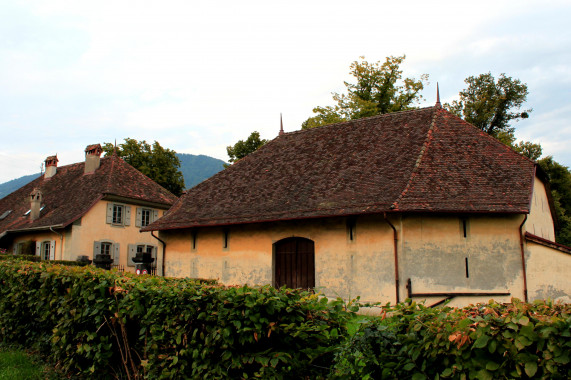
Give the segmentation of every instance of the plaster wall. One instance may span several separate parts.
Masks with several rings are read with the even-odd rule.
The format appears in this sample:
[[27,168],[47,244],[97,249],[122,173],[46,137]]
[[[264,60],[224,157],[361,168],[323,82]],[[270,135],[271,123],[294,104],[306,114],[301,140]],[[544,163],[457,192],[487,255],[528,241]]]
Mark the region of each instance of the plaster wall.
[[543,182],[536,176],[534,183],[531,207],[525,226],[525,230],[535,235],[551,241],[555,241],[555,236],[554,225],[547,195],[547,191]]
[[538,244],[534,242],[528,241],[526,247],[528,292],[529,300],[532,301],[536,299],[548,299],[570,303],[571,301],[571,255],[553,248]]
[[[253,285],[273,284],[273,243],[288,237],[302,237],[314,241],[316,289],[328,296],[349,299],[360,296],[362,301],[383,302],[396,302],[393,231],[382,216],[360,216],[355,219],[354,239],[349,240],[347,218],[337,218],[232,226],[225,228],[203,228],[195,230],[162,231],[159,236],[167,242],[166,269],[167,276],[217,279],[226,285],[247,284]],[[406,282],[410,277],[414,293],[445,292],[510,292],[510,296],[493,296],[497,301],[508,301],[513,296],[523,299],[523,282],[519,234],[519,225],[523,219],[523,215],[493,216],[473,216],[466,218],[455,216],[412,216],[390,215],[389,220],[397,228],[400,284],[399,289],[401,302],[407,295]],[[473,302],[488,301],[489,297],[456,299],[453,303],[465,304]],[[228,231],[228,248],[223,248],[223,230]],[[196,238],[195,248],[192,247],[193,233]],[[464,236],[464,220],[466,224],[466,236]]]
[[[135,222],[136,207],[141,207],[132,204],[119,202],[113,202],[102,200],[92,207],[87,214],[82,217],[81,221],[72,225],[71,235],[69,249],[66,248],[64,260],[76,260],[79,255],[84,255],[89,257],[89,259],[93,259],[94,241],[102,241],[114,243],[119,243],[119,265],[123,265],[125,270],[134,271],[134,267],[127,267],[128,244],[140,244],[158,246],[157,258],[162,255],[162,246],[157,239],[153,238],[150,232],[139,232],[140,227],[136,227]],[[130,225],[122,225],[120,226],[106,223],[106,216],[108,203],[120,204],[131,207]],[[158,215],[162,215],[161,211]]]
[[[110,201],[99,201],[80,219],[64,230],[56,230],[64,237],[50,231],[34,232],[19,234],[13,239],[13,244],[28,240],[42,241],[51,240],[56,240],[55,260],[76,260],[80,255],[84,255],[93,260],[94,241],[102,241],[114,243],[119,243],[119,265],[123,265],[126,271],[134,272],[134,267],[127,266],[128,250],[129,244],[144,245],[151,245],[157,247],[157,258],[162,258],[162,244],[156,239],[152,237],[150,232],[139,232],[140,228],[135,226],[136,210],[137,206],[132,204],[117,202],[110,202],[131,206],[130,225],[126,226],[118,226],[106,223],[107,205]],[[159,215],[164,213],[160,210]]]
[[[346,218],[339,218],[234,226],[227,229],[221,228],[204,228],[196,230],[196,248],[192,248],[193,231],[162,231],[160,237],[167,242],[166,265],[165,274],[169,276],[218,279],[221,283],[229,285],[242,284],[258,285],[273,284],[273,244],[284,238],[293,237],[303,237],[315,242],[315,268],[316,290],[328,296],[349,299],[360,295],[363,301],[389,301],[394,298],[394,268],[392,230],[381,217],[362,217],[357,219],[353,241],[348,238]],[[228,248],[223,248],[224,229],[228,231]]]
[[[63,234],[63,239],[57,234],[53,232],[49,231],[43,231],[39,232],[33,232],[25,234],[19,234],[14,237],[12,244],[7,252],[12,253],[14,246],[19,243],[32,240],[36,242],[40,242],[55,241],[55,260],[62,260],[62,247],[65,247],[66,243],[66,238],[67,236],[65,232]],[[62,231],[58,229],[58,233],[62,233]]]
[[[398,224],[400,229],[400,243],[399,264],[401,268],[401,295],[407,296],[406,281],[410,278],[413,293],[465,293],[469,292],[488,293],[511,293],[511,296],[475,297],[454,298],[451,305],[462,305],[478,302],[485,302],[492,298],[498,301],[508,301],[513,297],[523,298],[523,275],[519,235],[519,226],[523,219],[523,215],[483,216],[437,216],[433,215],[419,216],[403,216]],[[427,305],[437,301],[443,297],[427,297]]]

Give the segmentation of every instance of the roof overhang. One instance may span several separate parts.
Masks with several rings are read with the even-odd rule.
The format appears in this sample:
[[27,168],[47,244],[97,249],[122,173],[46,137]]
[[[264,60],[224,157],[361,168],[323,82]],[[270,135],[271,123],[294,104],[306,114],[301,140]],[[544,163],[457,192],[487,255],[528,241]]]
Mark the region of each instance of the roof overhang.
[[55,229],[61,229],[66,227],[62,224],[58,224],[56,225],[45,226],[37,227],[26,228],[20,229],[6,230],[1,233],[0,234],[0,240],[4,237],[9,234],[23,233],[30,232],[45,231],[49,231]]
[[469,211],[465,210],[435,211],[419,210],[388,210],[384,211],[366,212],[356,213],[334,214],[313,215],[315,216],[280,218],[262,218],[255,220],[241,220],[238,218],[234,218],[234,221],[226,218],[217,221],[210,218],[208,223],[206,220],[197,220],[175,226],[171,226],[159,228],[154,228],[153,224],[140,229],[141,232],[174,230],[200,228],[215,227],[224,227],[238,225],[259,224],[280,222],[310,220],[332,218],[366,216],[377,215],[381,216],[385,214],[392,215],[437,215],[441,216],[446,215],[464,216],[469,215],[520,215],[529,214],[529,210],[524,210],[508,212],[504,211],[476,210]]
[[132,198],[124,197],[112,194],[103,194],[102,200],[133,204],[142,206],[163,209],[168,209],[173,205],[157,202],[153,202]]

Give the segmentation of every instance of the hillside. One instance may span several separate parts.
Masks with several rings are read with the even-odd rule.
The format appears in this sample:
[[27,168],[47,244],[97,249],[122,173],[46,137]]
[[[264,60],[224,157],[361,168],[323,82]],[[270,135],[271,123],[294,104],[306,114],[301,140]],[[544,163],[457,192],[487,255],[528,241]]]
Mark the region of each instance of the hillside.
[[[181,163],[180,170],[184,178],[186,189],[190,188],[210,177],[223,169],[224,161],[211,157],[203,155],[182,154],[176,153]],[[37,174],[28,175],[0,184],[0,199],[4,197],[38,177],[41,173],[35,173]]]
[[209,156],[201,155],[196,155],[180,153],[176,153],[179,159],[181,164],[180,170],[183,175],[185,181],[185,185],[187,189],[192,187],[205,180],[222,170],[225,163],[224,161]]

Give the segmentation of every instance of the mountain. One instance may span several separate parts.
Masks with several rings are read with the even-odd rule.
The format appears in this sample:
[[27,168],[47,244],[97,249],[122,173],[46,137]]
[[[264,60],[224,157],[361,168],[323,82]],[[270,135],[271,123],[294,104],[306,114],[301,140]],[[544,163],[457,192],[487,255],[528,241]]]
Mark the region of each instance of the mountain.
[[[186,187],[186,189],[190,188],[210,177],[223,169],[224,161],[208,156],[177,153],[177,157],[179,158],[181,165],[180,170],[183,175]],[[37,172],[36,174],[28,175],[0,184],[0,199],[30,182],[41,175]]]
[[11,193],[30,182],[35,179],[41,175],[40,173],[28,175],[0,184],[0,199]]
[[196,155],[180,153],[176,153],[179,159],[181,164],[180,170],[184,178],[186,188],[188,189],[194,186],[224,169],[224,161],[209,156],[201,155]]

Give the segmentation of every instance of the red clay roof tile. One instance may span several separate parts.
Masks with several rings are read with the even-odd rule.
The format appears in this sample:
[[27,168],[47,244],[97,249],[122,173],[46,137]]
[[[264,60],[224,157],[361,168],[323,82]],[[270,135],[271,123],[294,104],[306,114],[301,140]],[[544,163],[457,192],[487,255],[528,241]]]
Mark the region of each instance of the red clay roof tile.
[[238,162],[188,191],[175,204],[166,216],[149,226],[145,230],[158,230],[281,220],[388,212],[465,212],[528,213],[529,209],[535,164],[473,126],[441,108],[430,107],[422,109],[389,114],[311,129],[283,134]]
[[[101,158],[101,166],[92,174],[84,174],[84,163],[78,163],[57,168],[57,173],[47,181],[43,176],[38,178],[0,200],[0,214],[12,209],[10,214],[0,221],[0,234],[8,231],[35,228],[47,228],[51,226],[64,226],[68,225],[82,216],[98,201],[106,196],[113,196],[130,199],[136,202],[150,202],[162,205],[166,208],[175,202],[176,197],[165,189],[116,156]],[[43,195],[42,204],[46,206],[42,211],[38,220],[31,221],[29,217],[24,215],[30,208],[30,194],[34,188],[40,189]]]

